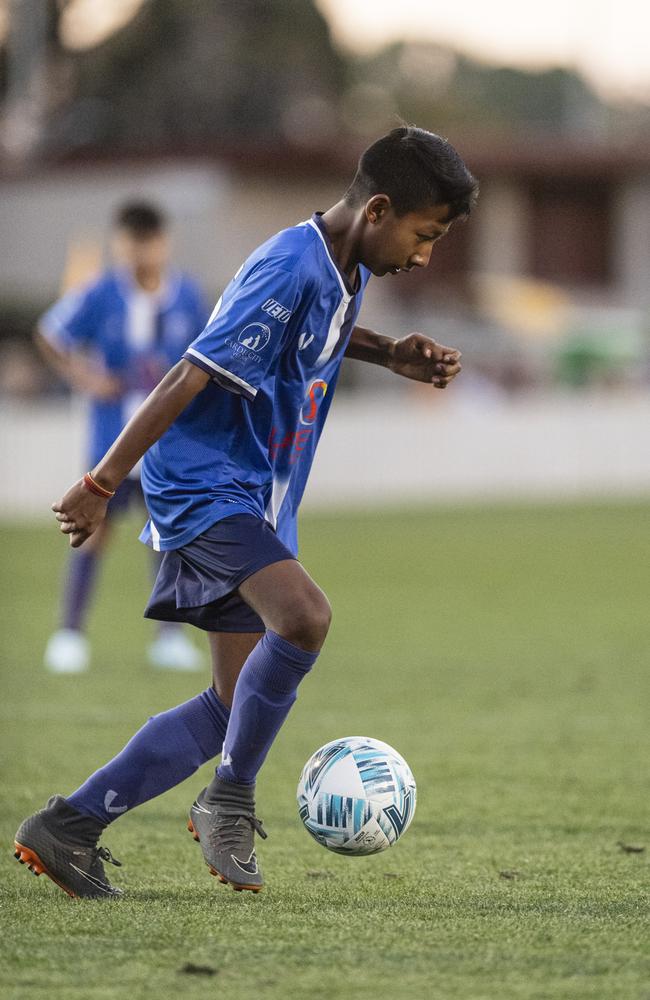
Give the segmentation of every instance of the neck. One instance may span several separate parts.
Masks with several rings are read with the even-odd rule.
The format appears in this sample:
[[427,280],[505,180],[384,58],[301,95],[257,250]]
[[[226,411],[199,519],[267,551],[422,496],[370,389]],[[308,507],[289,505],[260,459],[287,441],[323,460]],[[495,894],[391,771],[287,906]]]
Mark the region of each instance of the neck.
[[356,278],[357,269],[360,262],[360,242],[362,222],[359,212],[341,200],[324,213],[322,218],[325,223],[335,257],[341,269],[353,285]]
[[162,283],[162,274],[158,268],[147,268],[141,267],[134,269],[133,274],[134,279],[137,285],[145,291],[150,292],[154,292],[158,291]]

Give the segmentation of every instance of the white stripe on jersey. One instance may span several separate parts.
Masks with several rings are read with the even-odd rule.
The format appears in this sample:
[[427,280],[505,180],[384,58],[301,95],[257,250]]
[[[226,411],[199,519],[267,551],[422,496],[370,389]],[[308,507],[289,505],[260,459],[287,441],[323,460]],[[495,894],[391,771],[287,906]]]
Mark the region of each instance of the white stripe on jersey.
[[315,363],[315,367],[321,367],[329,360],[338,342],[348,306],[353,296],[346,288],[338,268],[332,258],[324,236],[316,223],[311,219],[306,221],[319,236],[341,289],[343,297],[332,318],[324,347]]
[[291,479],[291,474],[285,479],[273,478],[272,494],[265,512],[265,520],[270,523],[273,528],[276,530],[279,513],[287,493]]
[[344,296],[348,294],[348,302],[350,297],[348,293],[338,268],[332,258],[330,254],[328,246],[323,234],[316,223],[311,219],[306,220],[306,224],[311,226],[319,236],[336,277]]
[[208,320],[204,329],[208,327],[213,321],[217,315],[221,307],[222,301],[222,296],[220,296],[216,303],[216,304]]
[[155,551],[160,551],[160,534],[151,518],[149,518],[149,525],[152,542],[152,546]]
[[220,366],[196,350],[196,349],[189,347],[185,353],[190,354],[194,356],[216,372],[230,380],[242,388],[255,397],[257,393],[257,389],[252,386],[244,380]]
[[332,318],[325,344],[320,354],[315,363],[317,368],[325,364],[330,358],[340,338],[341,329],[345,320],[345,316],[352,297],[352,296],[345,292]]

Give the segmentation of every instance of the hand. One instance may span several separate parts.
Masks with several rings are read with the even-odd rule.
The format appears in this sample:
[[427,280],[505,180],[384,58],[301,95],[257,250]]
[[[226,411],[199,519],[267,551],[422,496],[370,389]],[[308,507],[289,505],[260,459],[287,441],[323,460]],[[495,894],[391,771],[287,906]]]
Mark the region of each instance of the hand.
[[461,356],[460,351],[441,345],[419,333],[413,333],[402,339],[394,342],[391,355],[391,360],[388,366],[394,372],[407,378],[431,384],[438,388],[445,388],[461,371],[459,360]]
[[62,499],[52,505],[52,509],[55,513],[61,532],[68,535],[71,547],[79,547],[98,527],[106,515],[108,500],[92,493],[84,486],[83,479],[73,485],[67,492]]
[[69,378],[71,383],[77,390],[98,400],[107,401],[119,399],[124,390],[121,380],[114,375],[107,374],[92,367],[85,358],[75,357],[70,359]]

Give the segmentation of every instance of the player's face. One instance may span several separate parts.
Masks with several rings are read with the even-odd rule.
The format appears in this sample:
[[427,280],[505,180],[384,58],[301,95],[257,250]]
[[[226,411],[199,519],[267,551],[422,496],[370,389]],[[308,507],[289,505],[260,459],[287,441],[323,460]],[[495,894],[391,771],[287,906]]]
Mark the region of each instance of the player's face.
[[129,268],[134,272],[158,273],[162,272],[168,263],[170,250],[169,237],[164,233],[156,233],[145,236],[136,236],[125,230],[119,230],[115,236],[113,250],[117,261]]
[[369,224],[365,231],[362,262],[377,276],[411,270],[415,267],[426,267],[429,262],[434,243],[448,232],[451,224],[448,220],[450,206],[443,204],[398,216],[393,209],[387,196],[376,195],[366,204],[366,217]]

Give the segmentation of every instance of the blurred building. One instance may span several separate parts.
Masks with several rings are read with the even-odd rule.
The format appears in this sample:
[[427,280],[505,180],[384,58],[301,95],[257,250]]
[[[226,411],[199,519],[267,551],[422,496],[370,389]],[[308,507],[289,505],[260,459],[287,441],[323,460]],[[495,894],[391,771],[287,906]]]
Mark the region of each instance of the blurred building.
[[[111,210],[126,197],[147,194],[167,206],[173,220],[178,252],[184,264],[200,275],[209,291],[216,296],[250,250],[270,234],[337,200],[352,175],[358,149],[305,149],[280,145],[224,146],[192,155],[148,154],[136,158],[84,159],[33,168],[27,176],[0,176],[0,229],[4,245],[12,248],[0,264],[0,298],[44,303],[57,294],[73,248],[102,242]],[[391,294],[409,301],[421,296],[441,303],[473,301],[472,277],[481,274],[547,281],[585,302],[646,308],[650,306],[650,144],[623,148],[528,137],[507,144],[459,138],[458,146],[482,184],[479,208],[466,223],[457,225],[435,251],[429,269],[382,283]]]

